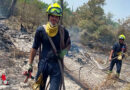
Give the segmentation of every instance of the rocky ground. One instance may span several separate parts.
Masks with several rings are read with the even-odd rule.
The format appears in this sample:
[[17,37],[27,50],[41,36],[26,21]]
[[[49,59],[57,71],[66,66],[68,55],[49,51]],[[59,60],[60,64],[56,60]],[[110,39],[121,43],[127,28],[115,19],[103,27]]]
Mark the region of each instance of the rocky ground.
[[[129,58],[123,61],[123,63],[121,75],[119,80],[114,80],[113,75],[110,77],[108,77],[107,70],[108,70],[109,62],[107,62],[108,55],[107,57],[106,55],[87,49],[89,48],[85,48],[80,45],[76,43],[72,43],[71,52],[70,50],[67,56],[66,56],[64,61],[66,66],[65,73],[65,80],[66,90],[86,90],[90,89],[95,90],[130,90],[130,63]],[[5,73],[7,76],[7,80],[9,81],[9,85],[0,85],[0,90],[32,90],[31,86],[33,81],[34,80],[29,80],[28,83],[24,83],[25,78],[22,73],[26,70],[27,63],[30,50],[33,40],[33,36],[27,33],[23,33],[19,31],[14,30],[10,30],[6,25],[1,22],[0,27],[0,74]],[[34,64],[34,68],[33,77],[36,73],[36,69],[38,61],[38,55],[35,59]],[[113,73],[115,73],[115,67]]]

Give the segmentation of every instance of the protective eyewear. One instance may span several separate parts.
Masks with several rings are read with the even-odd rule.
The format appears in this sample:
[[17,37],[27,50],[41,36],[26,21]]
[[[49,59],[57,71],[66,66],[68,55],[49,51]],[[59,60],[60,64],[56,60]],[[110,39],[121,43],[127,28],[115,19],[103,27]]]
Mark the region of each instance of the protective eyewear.
[[125,40],[120,38],[119,40],[123,40],[123,41]]
[[62,10],[59,8],[55,8],[57,7],[53,8],[50,8],[49,13],[60,14],[62,13]]

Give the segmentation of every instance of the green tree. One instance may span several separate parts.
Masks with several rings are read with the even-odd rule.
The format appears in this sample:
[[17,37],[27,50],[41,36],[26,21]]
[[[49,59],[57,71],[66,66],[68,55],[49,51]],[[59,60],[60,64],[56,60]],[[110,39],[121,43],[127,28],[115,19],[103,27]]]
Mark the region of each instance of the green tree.
[[100,41],[101,43],[105,43],[109,42],[109,43],[113,42],[114,41],[111,41],[115,39],[111,39],[115,36],[112,34],[113,28],[114,30],[113,26],[118,23],[113,22],[111,16],[106,17],[103,9],[102,6],[105,5],[105,0],[89,0],[88,3],[86,3],[82,6],[77,9],[76,14],[77,21],[76,21],[78,26],[81,28],[81,39],[85,44],[88,41]]
[[[102,7],[104,4],[104,0],[89,0],[87,4],[86,2],[84,5],[79,8],[79,10],[77,10],[77,12],[79,15],[78,14],[79,21],[78,25],[83,29],[87,29],[87,32],[92,33],[94,33],[100,25],[104,24],[103,16],[104,18],[103,14],[104,16],[104,9],[103,11]],[[81,24],[86,24],[84,25]]]
[[109,12],[106,16],[106,24],[108,25],[112,25],[113,29],[114,27],[115,29],[119,27],[119,23],[116,22],[112,20],[113,16],[113,14]]

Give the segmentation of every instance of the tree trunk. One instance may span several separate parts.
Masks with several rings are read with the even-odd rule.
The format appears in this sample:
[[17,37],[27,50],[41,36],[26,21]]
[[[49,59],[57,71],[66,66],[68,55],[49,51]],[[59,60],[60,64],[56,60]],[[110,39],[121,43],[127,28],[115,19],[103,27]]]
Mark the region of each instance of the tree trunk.
[[8,16],[9,18],[12,14],[13,15],[14,8],[17,1],[18,0],[12,0],[11,4],[9,8],[9,12]]
[[62,19],[63,21],[63,0],[61,0],[61,4],[62,12],[62,16],[60,20],[60,24],[62,25],[63,24]]

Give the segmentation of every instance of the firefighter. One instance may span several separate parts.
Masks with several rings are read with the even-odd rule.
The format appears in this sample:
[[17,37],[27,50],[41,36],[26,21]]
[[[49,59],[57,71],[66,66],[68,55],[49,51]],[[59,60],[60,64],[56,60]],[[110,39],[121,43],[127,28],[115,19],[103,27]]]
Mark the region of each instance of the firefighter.
[[116,63],[116,69],[117,67],[116,73],[116,77],[119,78],[121,70],[122,64],[122,60],[124,57],[124,53],[125,53],[127,49],[126,45],[124,41],[125,40],[125,36],[123,34],[119,35],[119,42],[117,42],[114,44],[112,49],[110,53],[109,60],[111,63],[110,64],[109,73],[112,73],[113,68]]
[[[44,28],[43,26],[41,26],[38,27],[35,34],[34,40],[31,51],[29,59],[29,66],[28,71],[32,71],[33,67],[33,61],[37,51],[41,44],[42,47],[40,55],[40,59],[38,65],[38,70],[36,75],[36,79],[37,81],[42,72],[43,77],[42,79],[43,83],[42,84],[44,85],[40,85],[40,90],[45,90],[45,87],[48,76],[50,76],[50,89],[48,90],[59,90],[60,85],[61,81],[61,74],[60,67],[58,63],[58,58],[62,58],[63,59],[67,52],[70,48],[70,43],[71,45],[70,38],[68,31],[64,28],[64,35],[61,37],[64,37],[64,39],[63,41],[65,45],[63,49],[61,49],[60,42],[61,38],[60,34],[60,30],[59,26],[62,26],[59,23],[60,19],[62,15],[62,10],[61,6],[57,3],[56,3],[49,5],[49,6],[46,11],[48,16],[48,21]],[[57,50],[58,56],[58,57],[54,54],[53,49],[51,45],[47,36],[47,35],[51,38]]]

